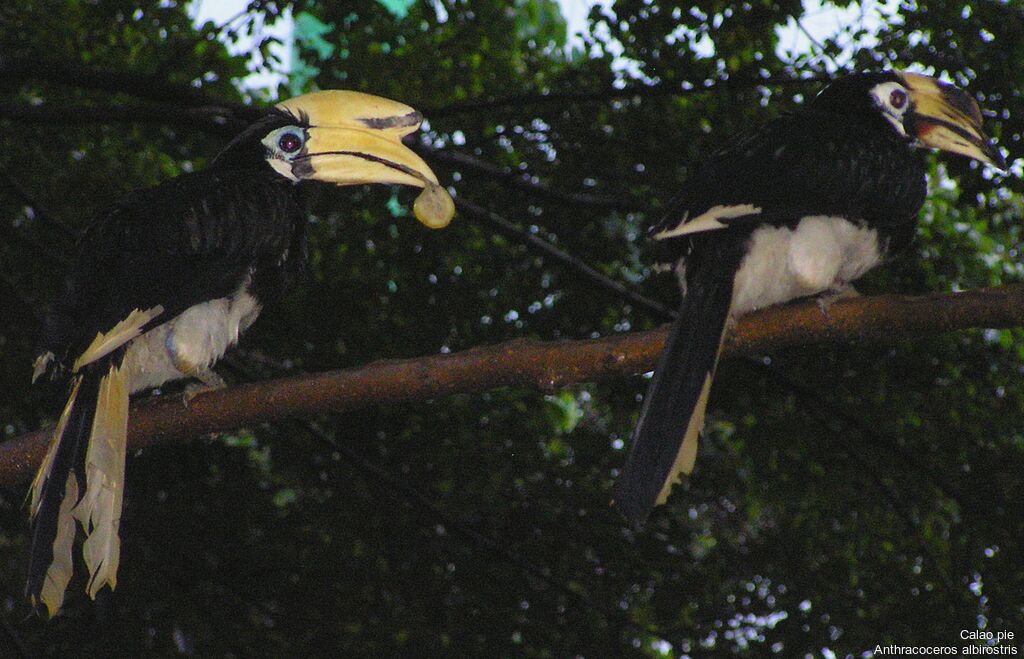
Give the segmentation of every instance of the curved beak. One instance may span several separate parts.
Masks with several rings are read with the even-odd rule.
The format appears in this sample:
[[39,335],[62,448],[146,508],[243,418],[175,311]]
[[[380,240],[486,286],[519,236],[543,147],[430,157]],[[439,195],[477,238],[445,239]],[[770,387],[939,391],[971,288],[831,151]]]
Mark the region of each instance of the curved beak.
[[907,132],[926,146],[966,156],[1002,170],[1006,170],[1006,163],[996,146],[982,130],[982,116],[977,102],[964,91],[952,85],[927,76],[909,73],[899,73],[910,93],[912,104],[904,120]]
[[297,180],[315,180],[344,186],[371,183],[404,185],[423,188],[414,205],[415,216],[429,228],[442,228],[450,222],[454,214],[454,204],[428,165],[415,153],[401,142],[401,138],[417,130],[422,122],[422,116],[409,106],[383,98],[357,92],[333,90],[303,95],[278,104],[278,108],[296,117],[307,128],[305,145],[302,152],[291,161],[291,173]]
[[428,183],[438,184],[436,176],[425,162],[398,139],[369,130],[335,127],[312,127],[307,130],[306,152],[294,161],[293,172],[303,179],[313,179],[338,185],[356,185],[368,183],[395,184],[424,188]]

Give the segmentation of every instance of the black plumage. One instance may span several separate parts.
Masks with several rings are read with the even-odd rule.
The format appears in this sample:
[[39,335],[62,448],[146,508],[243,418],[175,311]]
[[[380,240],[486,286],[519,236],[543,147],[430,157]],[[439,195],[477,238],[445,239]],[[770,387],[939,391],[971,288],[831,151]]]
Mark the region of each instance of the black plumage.
[[[247,290],[263,304],[269,291],[280,290],[289,276],[300,268],[305,258],[305,218],[294,183],[278,175],[264,160],[259,140],[270,130],[290,124],[290,116],[275,110],[230,145],[209,169],[176,177],[153,188],[132,192],[97,217],[80,240],[76,257],[62,289],[46,317],[41,345],[45,371],[54,379],[75,370],[75,362],[98,335],[109,331],[136,310],[163,309],[138,328],[139,335],[175,318],[193,306],[230,296],[248,279]],[[122,368],[130,341],[82,368],[72,384],[79,392],[68,408],[67,441],[59,442],[52,468],[40,485],[41,495],[35,517],[27,590],[32,600],[39,603],[54,556],[53,540],[59,528],[67,475],[73,472],[79,497],[85,496],[87,454],[102,377],[112,369]]]
[[[815,101],[804,111],[777,118],[763,128],[719,152],[700,165],[669,204],[660,220],[648,230],[651,236],[678,226],[682,217],[695,218],[717,205],[752,204],[762,212],[721,220],[735,230],[752,229],[765,224],[792,226],[808,215],[829,215],[850,218],[883,230],[886,238],[896,238],[899,246],[905,245],[913,234],[927,190],[923,155],[900,137],[875,113],[846,113],[823,109]],[[659,260],[672,264],[693,251],[693,241],[705,237],[720,239],[702,232],[656,241]]]
[[778,118],[714,155],[694,170],[659,221],[650,228],[659,260],[675,269],[683,292],[680,310],[648,390],[626,462],[615,492],[615,503],[627,518],[641,522],[655,505],[665,501],[675,481],[692,470],[710,385],[730,317],[799,297],[844,289],[850,282],[910,243],[927,192],[924,159],[916,147],[931,146],[1001,166],[1001,157],[980,131],[980,112],[972,99],[951,85],[914,74],[887,72],[852,75],[836,80],[802,110]]
[[434,229],[449,223],[454,206],[427,165],[400,140],[418,127],[422,117],[404,104],[356,92],[325,91],[290,99],[274,108],[234,139],[206,170],[177,177],[152,188],[131,193],[99,216],[82,237],[73,266],[47,317],[34,376],[68,381],[70,395],[32,489],[33,538],[26,592],[33,604],[53,615],[60,607],[73,570],[73,546],[79,527],[85,537],[82,554],[90,575],[86,590],[93,598],[103,586],[115,587],[120,554],[120,522],[123,494],[129,395],[177,379],[194,378],[211,387],[224,384],[211,367],[254,321],[263,306],[301,270],[306,257],[305,219],[296,184],[309,180],[345,185],[379,182],[424,187],[413,209],[418,219]]
[[207,170],[183,175],[153,188],[131,193],[100,215],[81,238],[76,259],[63,288],[45,322],[41,348],[57,356],[53,366],[65,372],[98,333],[106,332],[135,309],[148,309],[160,304],[165,310],[145,327],[150,327],[174,317],[195,304],[224,297],[236,290],[246,273],[254,268],[266,290],[280,289],[285,277],[301,268],[305,254],[305,216],[295,186],[265,166],[247,169],[225,169],[215,165]]

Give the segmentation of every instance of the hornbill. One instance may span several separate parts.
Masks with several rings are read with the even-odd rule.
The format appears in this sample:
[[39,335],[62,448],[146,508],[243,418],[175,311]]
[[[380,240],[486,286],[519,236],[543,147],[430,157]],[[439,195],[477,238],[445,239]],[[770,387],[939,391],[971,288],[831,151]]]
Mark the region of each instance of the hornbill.
[[695,169],[660,220],[649,229],[663,265],[675,270],[684,296],[643,403],[629,453],[614,495],[616,506],[633,522],[642,522],[654,506],[665,502],[674,484],[692,471],[712,379],[729,322],[752,310],[816,294],[839,295],[854,281],[910,242],[926,195],[926,167],[920,148],[935,148],[1005,169],[1000,153],[981,130],[982,117],[977,102],[957,87],[920,74],[890,71],[854,74],[834,80],[801,110],[778,118],[716,154]]
[[92,598],[105,585],[115,588],[120,551],[119,527],[125,478],[126,435],[129,395],[176,379],[193,378],[211,388],[224,385],[211,367],[255,320],[264,303],[293,278],[306,260],[305,215],[296,190],[307,180],[346,186],[371,182],[423,187],[413,213],[429,228],[445,227],[454,214],[454,205],[427,164],[400,141],[420,126],[421,115],[404,104],[362,93],[336,90],[308,94],[277,104],[233,139],[206,170],[182,175],[151,188],[131,193],[100,215],[82,237],[74,263],[44,325],[41,355],[36,359],[33,381],[44,375],[69,382],[70,395],[31,490],[30,516],[34,526],[26,592],[35,609],[53,616],[60,608],[73,570],[73,546],[78,525],[84,530],[83,556],[89,575],[86,590]]

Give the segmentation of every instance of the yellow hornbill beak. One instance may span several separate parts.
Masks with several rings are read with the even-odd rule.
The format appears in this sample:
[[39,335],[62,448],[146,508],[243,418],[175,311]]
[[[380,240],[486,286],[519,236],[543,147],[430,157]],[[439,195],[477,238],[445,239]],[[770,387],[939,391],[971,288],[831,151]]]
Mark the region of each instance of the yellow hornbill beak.
[[911,105],[904,122],[907,132],[926,146],[966,156],[1002,170],[1006,169],[1005,161],[995,145],[982,130],[982,116],[977,102],[964,91],[952,85],[927,76],[910,73],[899,73],[900,78],[910,92]]
[[[341,185],[356,185],[368,183],[397,184],[424,188],[414,204],[414,214],[423,224],[431,228],[442,228],[450,222],[454,214],[454,203],[428,165],[415,153],[401,142],[401,138],[417,130],[423,117],[409,106],[380,97],[352,91],[330,90],[302,95],[278,104],[277,108],[295,117],[303,132],[297,135],[292,127],[272,132],[265,140],[270,164],[279,172],[295,180],[315,180]],[[291,153],[282,148],[293,144],[302,149]],[[282,141],[290,137],[300,140],[292,143]]]

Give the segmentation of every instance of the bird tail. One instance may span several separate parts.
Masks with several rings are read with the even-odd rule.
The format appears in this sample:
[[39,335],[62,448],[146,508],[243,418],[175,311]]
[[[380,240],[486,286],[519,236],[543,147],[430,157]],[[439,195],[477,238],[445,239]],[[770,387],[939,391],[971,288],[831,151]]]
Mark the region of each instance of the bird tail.
[[120,552],[119,524],[122,511],[129,393],[125,375],[111,358],[89,366],[73,378],[68,402],[55,429],[50,447],[31,488],[30,517],[33,529],[26,593],[34,607],[54,616],[62,605],[65,591],[73,571],[72,550],[76,533],[76,519],[85,531],[83,554],[90,575],[87,590],[93,599],[104,584],[115,588]]
[[705,261],[690,280],[677,318],[674,322],[645,397],[629,454],[616,488],[614,502],[625,517],[634,522],[643,522],[654,506],[665,502],[674,484],[693,469],[712,380],[724,339],[733,293],[733,284],[738,262],[728,257]]

